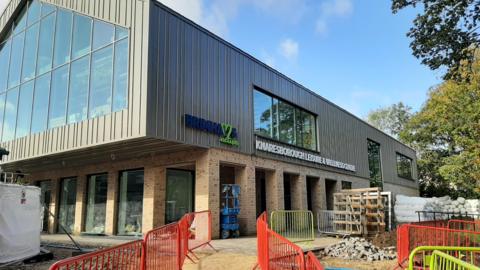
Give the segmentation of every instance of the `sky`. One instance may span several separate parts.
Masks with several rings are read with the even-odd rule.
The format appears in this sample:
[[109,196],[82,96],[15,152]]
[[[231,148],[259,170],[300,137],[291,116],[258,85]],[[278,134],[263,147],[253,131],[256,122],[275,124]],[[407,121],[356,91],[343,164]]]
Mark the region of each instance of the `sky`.
[[411,54],[410,41],[406,36],[416,12],[412,9],[403,11],[398,14],[392,14],[389,0],[376,1],[354,0],[159,0],[163,3],[223,38],[303,85],[361,118],[365,118],[369,111],[401,101],[417,110],[421,107],[427,97],[428,90],[441,81],[441,73],[429,69]]
[[[429,88],[441,82],[441,72],[431,71],[412,55],[409,46],[410,41],[406,36],[416,12],[412,9],[403,11],[395,15],[391,13],[390,0],[375,1],[355,0],[158,0],[296,81],[361,118],[365,118],[369,111],[401,101],[417,110],[425,102]],[[0,11],[2,11],[8,0],[0,0]]]

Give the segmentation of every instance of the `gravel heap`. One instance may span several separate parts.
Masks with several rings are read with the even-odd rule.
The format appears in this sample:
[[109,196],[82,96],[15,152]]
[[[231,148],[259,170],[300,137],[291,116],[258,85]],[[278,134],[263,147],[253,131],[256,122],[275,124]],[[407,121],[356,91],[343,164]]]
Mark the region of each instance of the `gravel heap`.
[[357,260],[375,261],[382,260],[392,260],[396,258],[396,255],[393,248],[388,248],[382,249],[375,246],[370,242],[365,239],[356,237],[352,237],[344,240],[334,245],[329,246],[323,251],[323,255],[332,257],[336,257],[344,259]]

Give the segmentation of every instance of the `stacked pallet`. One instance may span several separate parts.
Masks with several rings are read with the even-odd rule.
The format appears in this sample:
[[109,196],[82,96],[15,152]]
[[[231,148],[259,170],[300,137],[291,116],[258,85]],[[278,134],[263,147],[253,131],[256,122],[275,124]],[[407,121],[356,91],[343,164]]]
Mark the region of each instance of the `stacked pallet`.
[[379,233],[385,231],[385,218],[384,214],[385,204],[385,200],[381,195],[381,190],[378,188],[366,188],[362,189],[357,189],[343,190],[340,192],[334,194],[334,225],[337,233],[352,235],[374,235]]

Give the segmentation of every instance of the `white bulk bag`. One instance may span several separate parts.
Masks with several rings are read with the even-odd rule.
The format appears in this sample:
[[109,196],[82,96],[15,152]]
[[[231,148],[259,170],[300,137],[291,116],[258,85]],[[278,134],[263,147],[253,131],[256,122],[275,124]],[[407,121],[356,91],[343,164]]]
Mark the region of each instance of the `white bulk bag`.
[[40,198],[40,190],[38,187],[1,183],[0,181],[0,263],[4,263],[23,259],[36,255],[40,252],[41,211]]

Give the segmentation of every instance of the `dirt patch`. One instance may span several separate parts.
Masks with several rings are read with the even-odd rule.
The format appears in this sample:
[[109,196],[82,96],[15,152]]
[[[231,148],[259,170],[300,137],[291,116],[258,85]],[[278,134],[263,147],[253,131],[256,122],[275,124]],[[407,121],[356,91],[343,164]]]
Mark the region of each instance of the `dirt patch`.
[[208,253],[195,253],[200,258],[200,262],[193,263],[187,260],[183,268],[185,270],[222,270],[226,269],[231,270],[240,270],[251,269],[255,264],[257,260],[256,256],[234,253],[214,252]]
[[393,230],[389,232],[384,232],[380,234],[377,235],[371,239],[371,242],[376,246],[381,248],[392,247],[396,247],[397,241],[397,237],[396,230]]
[[320,259],[321,264],[325,267],[329,267],[348,268],[359,270],[387,270],[394,269],[397,265],[397,260],[390,260],[370,262],[357,260],[348,260],[336,258],[329,257],[325,257]]

